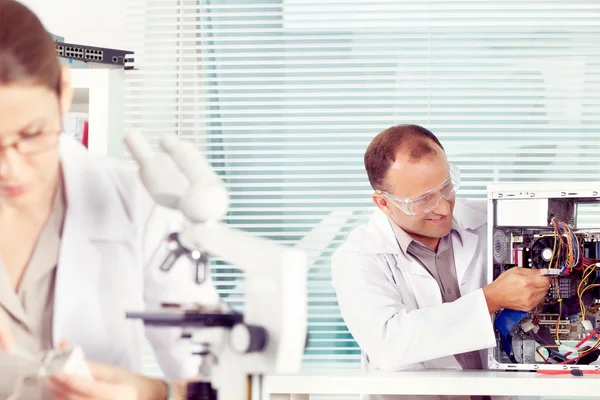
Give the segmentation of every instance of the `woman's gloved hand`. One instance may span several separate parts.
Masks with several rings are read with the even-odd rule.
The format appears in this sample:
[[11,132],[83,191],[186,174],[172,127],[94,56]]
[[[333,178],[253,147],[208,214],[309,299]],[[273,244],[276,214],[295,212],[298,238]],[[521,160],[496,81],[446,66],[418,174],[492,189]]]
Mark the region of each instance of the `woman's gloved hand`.
[[163,381],[134,374],[124,369],[96,363],[88,362],[89,367],[94,379],[93,380],[61,373],[54,376],[47,381],[47,387],[55,400],[165,400],[168,396],[168,390],[166,385]]

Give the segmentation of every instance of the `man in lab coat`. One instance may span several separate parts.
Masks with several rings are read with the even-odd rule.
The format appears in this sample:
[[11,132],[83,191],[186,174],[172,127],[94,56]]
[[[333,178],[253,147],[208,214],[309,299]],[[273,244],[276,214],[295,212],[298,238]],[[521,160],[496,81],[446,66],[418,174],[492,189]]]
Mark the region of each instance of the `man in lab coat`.
[[[398,125],[385,130],[373,139],[364,156],[365,166],[370,183],[375,191],[371,198],[378,208],[367,224],[356,229],[336,251],[332,260],[332,277],[342,315],[350,331],[361,348],[368,368],[390,371],[409,369],[482,369],[487,367],[487,349],[496,345],[490,314],[504,308],[529,311],[543,299],[549,288],[549,279],[542,276],[545,271],[516,268],[508,270],[492,283],[486,285],[486,202],[471,202],[454,198],[460,179],[458,168],[448,163],[443,146],[432,132],[417,125]],[[473,400],[488,397],[472,396]]]

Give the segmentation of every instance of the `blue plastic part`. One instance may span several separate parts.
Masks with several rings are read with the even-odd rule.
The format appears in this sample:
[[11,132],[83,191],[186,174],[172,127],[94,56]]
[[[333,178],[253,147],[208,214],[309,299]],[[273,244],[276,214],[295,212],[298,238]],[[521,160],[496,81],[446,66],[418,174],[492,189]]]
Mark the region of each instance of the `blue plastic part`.
[[514,362],[516,362],[513,352],[512,345],[512,339],[511,330],[529,313],[508,309],[504,309],[497,316],[494,324],[496,329],[500,335],[502,347],[507,356]]

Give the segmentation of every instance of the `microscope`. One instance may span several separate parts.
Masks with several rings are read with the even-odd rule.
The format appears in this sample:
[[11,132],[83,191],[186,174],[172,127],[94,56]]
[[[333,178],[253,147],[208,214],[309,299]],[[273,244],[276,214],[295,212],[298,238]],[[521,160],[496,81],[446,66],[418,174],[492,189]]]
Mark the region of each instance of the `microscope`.
[[143,184],[158,205],[179,210],[188,224],[180,231],[171,233],[165,240],[167,255],[159,268],[167,274],[181,257],[188,258],[196,268],[190,279],[195,279],[200,288],[214,286],[210,276],[210,259],[216,258],[244,271],[245,303],[243,312],[233,310],[224,302],[217,304],[164,304],[160,309],[126,313],[128,318],[141,319],[146,326],[177,327],[182,328],[182,340],[191,340],[198,348],[195,354],[199,362],[198,377],[187,384],[187,400],[240,400],[261,398],[260,377],[267,373],[295,373],[300,369],[307,339],[307,260],[304,252],[234,229],[219,221],[227,214],[229,201],[225,186],[203,155],[192,143],[183,142],[176,136],[165,137],[160,143],[160,148],[156,152],[141,134],[134,134],[126,138],[125,143],[139,167],[139,173]]

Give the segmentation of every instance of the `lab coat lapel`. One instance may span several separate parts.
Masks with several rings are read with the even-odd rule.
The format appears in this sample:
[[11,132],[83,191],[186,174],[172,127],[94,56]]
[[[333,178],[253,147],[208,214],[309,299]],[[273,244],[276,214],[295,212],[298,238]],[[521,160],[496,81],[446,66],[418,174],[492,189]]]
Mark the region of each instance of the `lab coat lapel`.
[[392,254],[396,259],[396,265],[402,264],[402,273],[407,273],[433,279],[429,273],[417,262],[413,258],[402,251],[396,239],[391,222],[383,212],[377,209],[371,218],[367,226],[362,244],[361,253],[366,254]]
[[401,254],[401,251],[395,238],[395,236],[387,215],[380,210],[376,209],[366,226],[364,234],[360,243],[360,254]]
[[463,230],[460,232],[461,238],[458,238],[457,235],[453,235],[453,245],[457,282],[460,284],[463,280],[472,263],[480,239],[478,235],[468,230]]
[[63,169],[67,207],[65,217],[56,281],[53,333],[54,344],[57,345],[61,340],[91,348],[97,347],[111,336],[106,333],[108,328],[102,306],[99,302],[99,292],[110,288],[104,287],[101,280],[103,255],[96,244],[100,242],[113,241],[123,241],[131,237],[132,227],[124,211],[116,189],[116,185],[109,175],[109,170],[90,154],[81,145],[70,138],[62,137],[61,142],[61,160]]
[[462,199],[457,199],[454,212],[454,228],[458,231],[460,238],[453,234],[453,245],[457,280],[459,285],[474,272],[471,268],[474,266],[476,253],[479,247],[487,245],[480,242],[485,240],[485,235],[480,234],[481,228],[487,223],[487,218],[485,213],[473,207],[466,206],[467,202]]
[[[415,289],[419,296],[424,296],[423,293],[436,293],[436,297],[428,296],[416,300],[421,304],[432,304],[441,300],[441,295],[438,296],[437,283],[425,268],[408,255],[404,254],[396,241],[393,230],[386,215],[377,209],[370,219],[365,230],[360,250],[360,254],[392,254],[397,260],[397,265],[401,265],[400,271]],[[453,246],[457,279],[460,285],[468,275],[473,264],[478,247],[486,244],[480,244],[480,240],[484,240],[477,231],[487,222],[486,214],[475,207],[469,206],[466,200],[457,198],[454,211],[454,228],[459,232],[460,238],[453,234]]]
[[436,281],[427,270],[412,257],[402,251],[396,239],[392,225],[392,223],[384,213],[378,209],[371,218],[367,226],[365,234],[363,239],[361,252],[364,254],[385,254],[389,265],[397,269],[404,279],[413,290],[415,305],[423,307],[440,304],[442,300],[438,285]]

